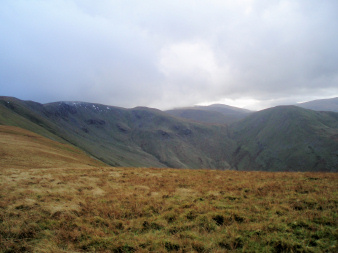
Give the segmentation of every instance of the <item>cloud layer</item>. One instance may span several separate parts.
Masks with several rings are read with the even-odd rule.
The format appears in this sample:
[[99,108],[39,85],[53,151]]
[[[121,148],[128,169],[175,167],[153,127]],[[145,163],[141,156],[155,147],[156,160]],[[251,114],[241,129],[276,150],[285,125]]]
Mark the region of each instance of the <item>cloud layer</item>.
[[252,0],[227,1],[222,0],[142,1],[41,0],[19,1],[3,0],[0,4],[0,94],[43,102],[66,100],[77,100],[129,107],[141,105],[164,109],[201,103],[223,102],[240,106],[245,105],[254,109],[258,109],[278,104],[287,104],[319,98],[338,96],[338,31],[338,2],[334,0],[319,1],[289,0],[272,1]]

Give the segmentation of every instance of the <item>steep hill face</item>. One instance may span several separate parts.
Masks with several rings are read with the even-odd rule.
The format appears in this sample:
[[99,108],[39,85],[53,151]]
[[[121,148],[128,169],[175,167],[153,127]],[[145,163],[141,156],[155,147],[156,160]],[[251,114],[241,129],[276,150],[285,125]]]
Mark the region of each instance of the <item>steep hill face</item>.
[[90,157],[80,150],[72,146],[54,141],[24,129],[12,126],[0,126],[0,168],[51,168],[66,167],[68,168],[80,166],[103,166],[104,163]]
[[232,138],[237,140],[238,146],[232,157],[230,164],[235,168],[241,170],[290,171],[337,171],[338,159],[338,114],[331,112],[316,112],[311,110],[307,110],[294,106],[282,106],[264,110],[256,113],[239,122],[232,125]]
[[[45,106],[49,119],[55,122],[67,132],[65,138],[102,160],[112,165],[121,166],[145,166],[191,168],[229,168],[227,157],[222,154],[228,154],[227,150],[232,150],[234,146],[233,142],[227,136],[227,128],[223,126],[206,126],[176,119],[156,109],[142,108],[126,109],[96,104],[80,103],[53,103]],[[219,135],[223,138],[215,138]]]
[[229,124],[235,122],[248,116],[252,112],[248,110],[244,109],[221,104],[213,104],[215,105],[203,106],[199,106],[175,109],[166,111],[168,113],[174,116],[198,122],[208,123],[215,124]]

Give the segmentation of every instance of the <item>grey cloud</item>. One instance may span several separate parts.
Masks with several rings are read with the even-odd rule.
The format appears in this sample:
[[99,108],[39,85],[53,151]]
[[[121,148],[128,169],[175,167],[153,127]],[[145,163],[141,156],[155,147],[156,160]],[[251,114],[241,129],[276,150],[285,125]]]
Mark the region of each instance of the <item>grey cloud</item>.
[[288,1],[284,0],[276,1],[201,1],[195,0],[175,1],[93,1],[89,0],[15,1],[4,0],[0,4],[0,32],[3,36],[0,40],[0,94],[44,102],[63,100],[81,100],[128,107],[140,105],[167,108],[228,99],[251,99],[257,101],[257,108],[282,103],[292,103],[309,98],[333,97],[338,95],[337,83],[338,79],[338,53],[335,49],[338,41],[337,1]]

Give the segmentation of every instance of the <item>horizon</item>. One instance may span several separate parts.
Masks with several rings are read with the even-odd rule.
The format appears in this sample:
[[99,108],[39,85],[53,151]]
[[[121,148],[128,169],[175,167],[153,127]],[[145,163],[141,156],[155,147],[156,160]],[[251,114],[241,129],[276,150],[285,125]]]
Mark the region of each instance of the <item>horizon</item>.
[[[253,109],[232,105],[230,104],[220,103],[217,101],[214,103],[202,103],[189,106],[179,107],[174,107],[166,109],[156,108],[157,107],[152,107],[141,105],[137,105],[133,107],[124,107],[112,104],[106,104],[98,102],[89,101],[69,100],[64,100],[54,101],[43,103],[40,104],[62,103],[60,102],[69,103],[82,103],[95,104],[99,104],[105,106],[117,107],[125,109],[133,109],[139,107],[143,107],[152,109],[156,109],[162,111],[176,110],[177,109],[192,108],[200,106],[201,106],[224,105],[240,109],[248,110],[254,112],[256,112],[271,108],[278,106],[290,106],[294,105],[295,106],[310,102],[325,100],[337,99],[338,97],[332,97],[328,98],[318,99],[312,100],[299,102],[292,104],[282,104],[274,105],[272,106],[259,109]],[[9,97],[25,101],[29,101],[41,103],[38,101],[21,99],[21,98],[10,96],[6,96],[0,95],[0,97]]]

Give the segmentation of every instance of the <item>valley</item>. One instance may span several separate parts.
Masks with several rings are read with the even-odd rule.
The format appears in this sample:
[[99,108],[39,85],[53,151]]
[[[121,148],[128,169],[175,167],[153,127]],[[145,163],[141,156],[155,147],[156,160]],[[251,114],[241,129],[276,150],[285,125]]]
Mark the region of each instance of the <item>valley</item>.
[[[194,109],[185,109],[191,115],[199,115],[199,118],[182,118],[179,113],[161,111],[153,108],[139,107],[129,109],[99,104],[80,102],[60,102],[44,104],[7,97],[0,97],[0,124],[20,127],[61,143],[73,145],[108,165],[117,166],[207,169],[227,169],[245,171],[311,171],[338,172],[338,113],[331,111],[315,111],[295,106],[280,106],[263,110],[258,112],[250,112],[238,108],[216,105]],[[222,119],[227,118],[231,123],[214,122],[216,118]]]

